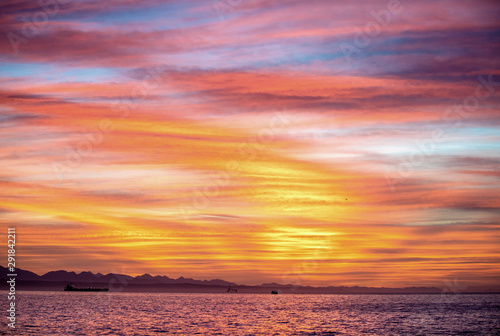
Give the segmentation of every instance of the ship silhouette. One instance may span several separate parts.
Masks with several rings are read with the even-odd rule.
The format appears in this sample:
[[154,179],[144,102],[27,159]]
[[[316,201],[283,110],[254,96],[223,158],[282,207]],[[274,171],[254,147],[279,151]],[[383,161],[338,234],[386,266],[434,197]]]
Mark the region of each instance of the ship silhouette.
[[107,288],[96,288],[90,287],[82,288],[78,288],[74,287],[71,283],[69,285],[68,283],[64,289],[64,291],[90,291],[94,292],[99,291],[109,291],[109,289]]

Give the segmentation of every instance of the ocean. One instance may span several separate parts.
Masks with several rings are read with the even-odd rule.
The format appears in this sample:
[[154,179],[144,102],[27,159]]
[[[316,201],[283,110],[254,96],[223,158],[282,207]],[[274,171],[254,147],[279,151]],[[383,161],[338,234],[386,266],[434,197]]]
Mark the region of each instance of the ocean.
[[[445,295],[331,295],[212,294],[149,293],[114,293],[21,291],[16,294],[17,307],[16,328],[12,331],[7,325],[7,314],[4,310],[0,328],[0,335],[83,335],[87,336],[96,335],[384,335],[500,335],[500,295],[451,294]],[[7,291],[1,293],[0,306],[7,307]]]

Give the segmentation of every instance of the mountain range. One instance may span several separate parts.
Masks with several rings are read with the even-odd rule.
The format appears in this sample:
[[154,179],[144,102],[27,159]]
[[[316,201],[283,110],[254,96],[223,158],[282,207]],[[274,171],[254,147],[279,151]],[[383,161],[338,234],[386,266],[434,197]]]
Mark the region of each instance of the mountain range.
[[[236,286],[236,284],[234,283],[218,279],[208,280],[196,280],[189,278],[180,277],[176,279],[170,278],[166,276],[152,276],[148,273],[134,277],[128,275],[111,273],[104,275],[101,273],[84,272],[78,273],[71,271],[60,270],[56,271],[51,271],[41,276],[33,272],[16,268],[17,280],[30,281],[59,281],[81,283],[108,283],[111,281],[118,283],[137,284],[149,285],[150,284],[187,284],[204,285],[227,286]],[[10,273],[7,268],[0,266],[1,278],[7,278],[6,275]]]
[[[153,276],[147,273],[135,277],[123,274],[110,273],[106,274],[89,272],[87,271],[78,273],[64,270],[53,271],[40,275],[30,271],[16,268],[16,290],[62,290],[66,284],[71,283],[78,287],[109,287],[110,291],[139,292],[166,292],[189,293],[269,293],[273,291],[292,294],[446,294],[469,293],[500,293],[500,286],[492,287],[464,287],[458,291],[450,288],[422,287],[389,288],[385,287],[363,287],[355,286],[351,287],[341,286],[316,287],[308,286],[295,286],[291,284],[267,283],[255,286],[241,285],[220,279],[202,280],[180,277],[176,279],[165,276]],[[0,290],[8,290],[8,285],[6,281],[10,273],[8,269],[0,265]]]

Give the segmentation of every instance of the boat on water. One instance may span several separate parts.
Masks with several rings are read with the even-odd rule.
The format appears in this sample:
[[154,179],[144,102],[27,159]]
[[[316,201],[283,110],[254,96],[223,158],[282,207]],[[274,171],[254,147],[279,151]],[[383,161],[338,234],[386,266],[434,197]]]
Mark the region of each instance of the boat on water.
[[273,291],[272,289],[271,294],[278,294],[278,291],[274,290]]
[[102,291],[106,292],[110,290],[107,288],[92,288],[94,287],[79,288],[75,287],[71,284],[67,284],[65,288],[64,287],[64,291],[85,291],[98,292]]

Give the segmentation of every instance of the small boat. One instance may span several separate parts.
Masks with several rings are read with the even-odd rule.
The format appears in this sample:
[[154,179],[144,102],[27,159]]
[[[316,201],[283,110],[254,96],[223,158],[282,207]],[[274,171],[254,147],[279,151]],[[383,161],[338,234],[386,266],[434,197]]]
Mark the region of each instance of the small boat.
[[227,293],[237,293],[238,291],[237,289],[229,287],[227,290]]
[[92,288],[94,287],[78,288],[74,287],[72,284],[68,284],[64,289],[64,291],[86,291],[97,292],[104,291],[106,292],[110,290],[107,288]]
[[273,291],[272,289],[271,294],[278,294],[278,291],[274,290]]

